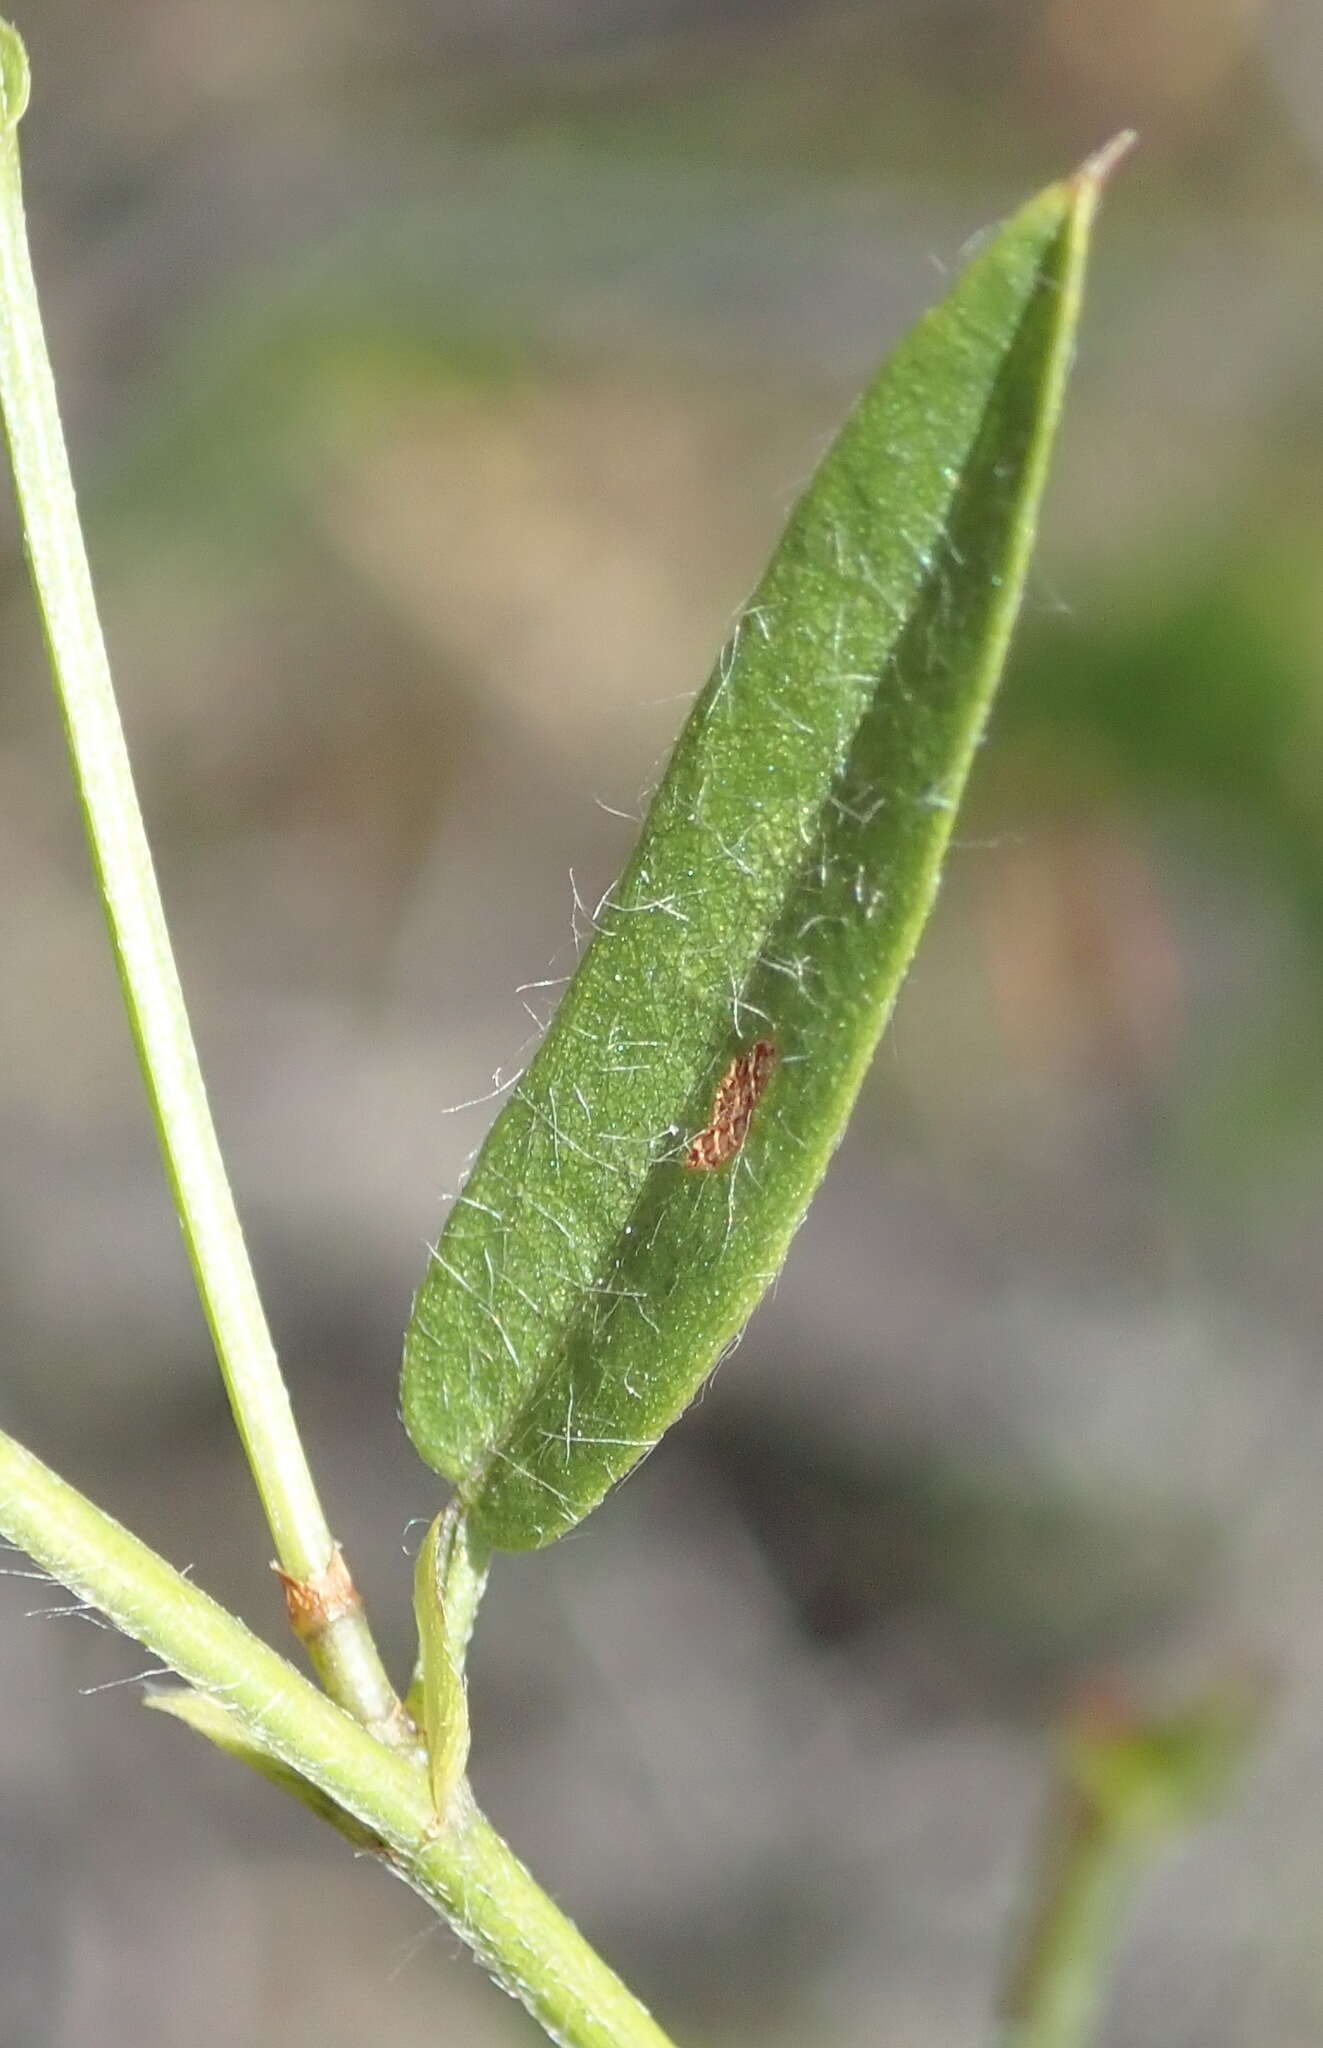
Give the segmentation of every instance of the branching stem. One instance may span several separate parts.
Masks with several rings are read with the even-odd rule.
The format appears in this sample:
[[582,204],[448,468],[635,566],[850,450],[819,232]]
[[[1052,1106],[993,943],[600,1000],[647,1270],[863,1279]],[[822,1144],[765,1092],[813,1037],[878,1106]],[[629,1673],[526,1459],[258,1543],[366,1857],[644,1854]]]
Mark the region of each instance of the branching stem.
[[521,2001],[562,2048],[671,2048],[655,2022],[531,1878],[464,1791],[439,1829],[424,1768],[385,1747],[230,1614],[11,1439],[0,1432],[0,1533],[230,1714],[244,1735],[354,1818],[379,1843],[390,1866],[447,1918],[501,1984]]

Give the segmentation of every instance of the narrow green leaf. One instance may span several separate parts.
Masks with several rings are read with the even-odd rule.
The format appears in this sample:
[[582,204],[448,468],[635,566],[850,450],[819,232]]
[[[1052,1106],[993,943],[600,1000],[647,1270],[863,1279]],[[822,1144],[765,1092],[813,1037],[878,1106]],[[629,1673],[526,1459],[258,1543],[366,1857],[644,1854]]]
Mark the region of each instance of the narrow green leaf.
[[427,1748],[429,1776],[436,1813],[444,1819],[467,1764],[470,1737],[464,1670],[467,1646],[485,1578],[485,1547],[476,1543],[457,1504],[453,1504],[431,1524],[418,1556],[415,1572],[415,1612],[418,1635],[418,1677],[409,1699],[421,1719]]
[[144,1693],[144,1705],[182,1721],[227,1754],[243,1762],[330,1823],[357,1848],[379,1853],[383,1845],[374,1833],[304,1775],[263,1747],[219,1699],[189,1687],[175,1687]]
[[571,1527],[647,1451],[686,1404],[772,1280],[840,1135],[935,893],[940,863],[1013,627],[1075,329],[1087,236],[1109,154],[1035,199],[978,253],[945,302],[920,322],[865,394],[812,483],[684,729],[628,869],[598,914],[596,935],[533,1062],[494,1126],[432,1258],[405,1340],[405,1421],[420,1455],[453,1480],[477,1527],[498,1548],[537,1547]]

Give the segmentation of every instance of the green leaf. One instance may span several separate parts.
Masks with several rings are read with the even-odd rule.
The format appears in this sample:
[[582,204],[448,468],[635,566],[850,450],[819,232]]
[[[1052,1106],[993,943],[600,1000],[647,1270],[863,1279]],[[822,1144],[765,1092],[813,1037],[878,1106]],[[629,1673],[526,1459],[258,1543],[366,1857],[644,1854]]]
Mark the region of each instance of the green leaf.
[[144,1704],[155,1711],[164,1712],[181,1721],[230,1756],[240,1760],[326,1820],[359,1849],[375,1853],[384,1851],[380,1838],[310,1780],[261,1745],[219,1699],[189,1687],[173,1687],[145,1693]]
[[444,1819],[467,1765],[470,1735],[464,1674],[465,1654],[485,1576],[485,1550],[472,1541],[464,1516],[454,1503],[432,1522],[416,1561],[414,1602],[419,1645],[418,1680],[409,1699],[421,1718],[427,1749],[430,1786],[437,1815]]
[[596,935],[535,1058],[493,1128],[434,1253],[407,1332],[403,1384],[405,1424],[419,1453],[454,1482],[478,1529],[497,1548],[537,1547],[585,1515],[679,1415],[773,1278],[842,1130],[930,907],[958,799],[990,705],[1016,612],[1074,335],[1089,227],[1110,152],[1030,203],[977,254],[944,303],[920,322],[867,391],[816,475],[683,731],[629,867],[596,918]]

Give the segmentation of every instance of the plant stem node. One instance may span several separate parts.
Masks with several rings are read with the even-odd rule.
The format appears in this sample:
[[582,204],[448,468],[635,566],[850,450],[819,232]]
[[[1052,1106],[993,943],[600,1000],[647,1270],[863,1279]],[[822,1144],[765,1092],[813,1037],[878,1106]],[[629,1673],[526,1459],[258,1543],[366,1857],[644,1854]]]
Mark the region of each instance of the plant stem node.
[[313,1578],[301,1580],[287,1573],[276,1562],[271,1566],[281,1581],[291,1628],[300,1642],[312,1643],[338,1622],[361,1611],[361,1602],[340,1548],[336,1545],[324,1570]]

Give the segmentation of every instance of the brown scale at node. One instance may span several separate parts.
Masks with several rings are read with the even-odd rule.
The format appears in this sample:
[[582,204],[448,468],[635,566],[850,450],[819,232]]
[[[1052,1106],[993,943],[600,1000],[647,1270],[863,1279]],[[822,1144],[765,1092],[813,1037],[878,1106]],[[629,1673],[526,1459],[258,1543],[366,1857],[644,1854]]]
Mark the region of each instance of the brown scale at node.
[[725,1165],[739,1153],[745,1141],[754,1110],[765,1091],[777,1063],[777,1050],[769,1040],[760,1040],[736,1056],[717,1085],[709,1123],[693,1140],[685,1156],[685,1166],[694,1171],[713,1171]]

